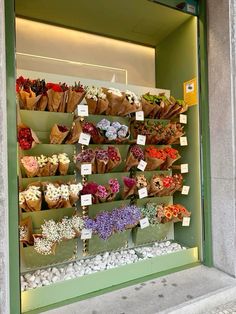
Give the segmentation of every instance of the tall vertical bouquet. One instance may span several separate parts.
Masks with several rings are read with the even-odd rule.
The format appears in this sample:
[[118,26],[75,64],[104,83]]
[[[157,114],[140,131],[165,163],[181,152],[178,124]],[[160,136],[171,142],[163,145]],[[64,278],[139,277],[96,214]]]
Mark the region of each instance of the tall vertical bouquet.
[[132,92],[128,90],[127,89],[125,93],[123,93],[125,96],[121,106],[121,109],[118,114],[120,116],[126,116],[132,113],[142,110],[142,106],[140,102],[138,97]]
[[85,91],[84,87],[79,83],[81,82],[76,83],[75,81],[75,85],[70,87],[69,88],[66,93],[67,93],[67,98],[66,108],[66,112],[70,113],[75,111],[78,104],[80,104],[84,97],[86,92]]
[[110,89],[103,88],[103,90],[107,97],[109,104],[106,113],[108,115],[119,115],[120,109],[121,111],[121,106],[125,98],[125,95],[118,89],[112,88],[108,88]]
[[134,145],[130,147],[127,158],[126,159],[125,167],[125,171],[129,171],[132,167],[138,166],[140,160],[144,160],[144,154],[141,148],[137,145]]
[[152,146],[145,148],[145,160],[147,163],[146,170],[155,170],[163,164],[166,160],[166,154],[165,150],[161,149],[157,149],[156,147]]
[[91,87],[87,87],[86,90],[86,94],[85,98],[88,106],[89,112],[91,114],[99,114],[97,115],[103,114],[105,113],[108,107],[108,102],[106,94],[103,92],[102,88],[98,88],[93,86]]
[[65,112],[65,101],[66,103],[65,95],[65,91],[69,90],[68,89],[67,85],[64,83],[65,84],[58,83],[60,84],[48,83],[47,82],[46,88],[47,86],[48,106],[48,110],[52,112]]

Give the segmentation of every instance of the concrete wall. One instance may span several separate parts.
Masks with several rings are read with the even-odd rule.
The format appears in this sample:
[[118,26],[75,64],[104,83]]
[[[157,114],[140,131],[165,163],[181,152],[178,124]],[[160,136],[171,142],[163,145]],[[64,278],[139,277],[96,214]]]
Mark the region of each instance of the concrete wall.
[[4,32],[5,28],[4,21],[4,1],[0,0],[0,120],[1,118],[0,127],[0,313],[5,314],[9,313],[8,282],[8,210],[8,201],[7,194],[8,196],[7,181],[7,143],[6,120],[6,96],[5,73],[5,36]]
[[235,45],[236,5],[234,0],[227,1],[223,0],[211,0],[206,2],[208,3],[208,54],[209,76],[209,97],[210,119],[211,159],[212,207],[213,252],[214,266],[236,277],[236,218],[235,195],[235,184],[236,182],[235,171],[235,90],[236,86],[235,81],[235,70],[236,72],[235,57],[236,52]]

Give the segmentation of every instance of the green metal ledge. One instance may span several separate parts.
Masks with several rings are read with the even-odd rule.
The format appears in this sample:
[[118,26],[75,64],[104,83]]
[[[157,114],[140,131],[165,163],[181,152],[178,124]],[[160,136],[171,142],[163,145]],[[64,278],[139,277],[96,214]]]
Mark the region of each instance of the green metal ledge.
[[152,258],[135,263],[95,273],[71,280],[66,281],[43,287],[22,292],[22,313],[41,313],[43,308],[46,309],[54,306],[59,303],[68,302],[68,300],[77,299],[85,297],[92,293],[95,293],[107,288],[125,283],[142,278],[146,276],[154,275],[158,276],[158,272],[170,271],[176,268],[190,265],[199,261],[198,256],[198,248],[194,247],[189,249]]

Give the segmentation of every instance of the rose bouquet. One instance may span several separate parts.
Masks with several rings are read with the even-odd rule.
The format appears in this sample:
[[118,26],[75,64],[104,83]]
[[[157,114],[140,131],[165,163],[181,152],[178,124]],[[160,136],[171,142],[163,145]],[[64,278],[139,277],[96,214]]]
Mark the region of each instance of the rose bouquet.
[[89,148],[81,152],[76,156],[77,165],[80,170],[82,164],[91,163],[92,165],[92,173],[96,173],[97,172],[96,168],[95,157],[95,151]]
[[178,150],[174,149],[170,147],[166,147],[164,150],[166,157],[165,162],[161,164],[160,169],[162,170],[166,170],[170,169],[173,163],[181,157],[179,154]]
[[124,125],[122,125],[118,122],[112,122],[112,124],[109,120],[105,119],[102,119],[101,121],[97,123],[97,128],[102,135],[104,139],[105,142],[112,142],[121,143],[127,141],[130,135],[128,126]]
[[99,114],[104,114],[108,108],[108,102],[106,94],[103,92],[102,88],[98,88],[93,86],[91,87],[86,88],[86,94],[85,98],[88,106],[89,112],[89,114],[96,114],[101,115]]
[[140,161],[140,160],[144,160],[144,154],[142,149],[138,145],[134,145],[130,147],[127,158],[126,159],[125,167],[125,171],[129,171],[132,167],[137,167]]
[[35,145],[40,143],[40,142],[33,130],[23,124],[20,124],[18,127],[18,141],[19,145],[22,150],[28,150],[34,147]]
[[30,211],[39,211],[41,210],[42,202],[42,192],[40,191],[40,187],[34,186],[29,186],[27,189],[19,193],[19,205],[21,209],[27,212]]
[[136,181],[134,178],[124,177],[123,180],[123,187],[124,185],[122,195],[123,200],[124,199],[128,199],[126,198],[132,197],[132,196],[137,194]]
[[107,97],[109,103],[106,112],[107,115],[111,115],[114,116],[119,115],[119,113],[121,109],[122,104],[125,98],[125,94],[124,94],[118,89],[112,88],[108,88],[110,89],[103,88],[103,90]]
[[85,133],[89,134],[91,137],[92,142],[95,144],[102,144],[105,140],[104,136],[101,134],[99,129],[91,122],[84,122],[82,125],[82,131]]
[[81,122],[79,117],[76,117],[72,124],[72,127],[66,139],[66,144],[73,144],[77,143],[80,137],[80,135],[82,131],[82,127]]
[[159,223],[165,223],[173,221],[173,222],[177,222],[182,221],[184,217],[190,217],[191,215],[191,213],[183,206],[179,204],[174,204],[172,205],[157,205],[157,219]]
[[58,83],[60,84],[48,83],[46,85],[47,89],[48,103],[48,110],[52,112],[65,112],[66,100],[66,95],[65,93],[68,89],[67,85],[64,83],[65,84]]
[[132,113],[142,110],[142,106],[137,96],[132,92],[128,90],[127,89],[125,93],[122,94],[125,94],[125,97],[121,105],[121,109],[118,114],[120,116],[126,116]]
[[67,126],[55,124],[54,125],[51,130],[50,135],[50,144],[62,144],[65,139],[67,136],[69,132],[69,128]]
[[27,177],[29,178],[31,177],[35,177],[38,173],[39,169],[39,165],[36,157],[32,156],[25,156],[21,158],[21,164]]
[[147,163],[146,170],[151,170],[149,171],[155,170],[159,167],[166,161],[167,155],[164,149],[159,149],[153,146],[152,146],[145,148],[145,160]]
[[76,83],[75,81],[75,85],[69,88],[66,93],[68,98],[66,105],[66,112],[70,113],[75,111],[78,104],[80,104],[84,97],[86,93],[84,88],[83,85],[80,84],[80,82]]

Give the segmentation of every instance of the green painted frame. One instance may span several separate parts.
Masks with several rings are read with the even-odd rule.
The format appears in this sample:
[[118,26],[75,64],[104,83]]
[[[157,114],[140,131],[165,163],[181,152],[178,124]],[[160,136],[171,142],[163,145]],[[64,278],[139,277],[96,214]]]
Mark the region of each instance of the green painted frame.
[[[18,212],[15,210],[18,206],[18,199],[17,195],[18,191],[17,180],[17,166],[15,157],[17,153],[16,128],[15,95],[14,96],[15,86],[15,26],[14,21],[15,17],[14,10],[14,0],[5,0],[5,29],[7,30],[6,43],[6,61],[7,105],[7,118],[8,128],[7,132],[8,138],[8,163],[10,166],[8,169],[8,184],[10,193],[9,198],[9,222],[10,272],[10,313],[16,314],[21,312],[20,306],[21,296],[20,289],[19,256],[18,231]],[[200,114],[201,122],[201,132],[204,136],[201,143],[202,147],[202,174],[203,180],[202,184],[204,217],[204,264],[211,267],[213,263],[212,258],[211,220],[211,199],[209,147],[210,141],[208,121],[209,121],[208,101],[207,64],[206,31],[206,1],[202,0],[199,5],[200,12],[199,15],[199,56],[200,72],[201,110]],[[194,263],[154,274],[150,276],[140,278],[111,287],[96,291],[74,299],[70,299],[60,303],[47,307],[47,309],[74,302],[76,300],[84,299],[149,279],[158,277],[172,272],[191,267],[199,263]]]

